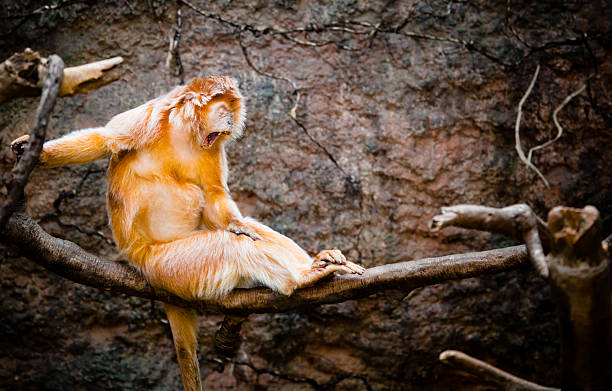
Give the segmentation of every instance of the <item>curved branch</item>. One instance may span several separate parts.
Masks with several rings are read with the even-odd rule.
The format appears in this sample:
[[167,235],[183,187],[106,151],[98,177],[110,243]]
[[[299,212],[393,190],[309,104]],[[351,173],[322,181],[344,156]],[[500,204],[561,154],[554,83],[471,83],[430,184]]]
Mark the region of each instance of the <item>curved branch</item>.
[[446,364],[471,374],[477,377],[484,383],[490,383],[496,385],[500,390],[513,391],[561,391],[558,389],[539,385],[513,375],[478,359],[472,357],[462,352],[453,350],[448,350],[441,353],[439,357],[440,361]]
[[440,283],[445,281],[470,277],[510,270],[527,263],[527,252],[524,245],[481,252],[429,258],[380,266],[368,269],[363,275],[342,275],[320,283],[315,286],[298,290],[291,296],[283,296],[266,288],[238,289],[219,302],[208,302],[204,301],[188,302],[169,293],[152,287],[134,267],[125,264],[107,261],[90,254],[72,242],[56,238],[47,233],[26,214],[15,214],[9,221],[3,234],[4,241],[18,246],[23,253],[37,263],[59,275],[78,283],[128,295],[158,300],[180,306],[234,315],[247,315],[251,313],[282,312],[365,297],[380,291],[394,289],[407,292],[417,287]]

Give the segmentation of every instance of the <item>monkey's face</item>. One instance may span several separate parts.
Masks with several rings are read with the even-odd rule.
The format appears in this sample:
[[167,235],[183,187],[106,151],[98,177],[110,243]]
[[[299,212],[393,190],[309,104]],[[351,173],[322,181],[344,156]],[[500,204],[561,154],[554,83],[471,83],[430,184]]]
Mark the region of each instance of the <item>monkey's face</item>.
[[243,98],[237,87],[237,82],[232,78],[221,76],[212,76],[202,79],[194,79],[189,85],[177,87],[174,91],[169,94],[170,102],[170,112],[168,118],[171,124],[181,131],[187,130],[191,134],[193,142],[200,148],[207,149],[220,144],[229,139],[236,139],[241,135],[245,120],[245,109],[242,102]]
[[198,144],[202,149],[207,149],[213,146],[216,142],[220,142],[232,135],[236,132],[236,114],[231,101],[224,97],[213,98],[210,103],[205,107],[204,120],[196,134]]

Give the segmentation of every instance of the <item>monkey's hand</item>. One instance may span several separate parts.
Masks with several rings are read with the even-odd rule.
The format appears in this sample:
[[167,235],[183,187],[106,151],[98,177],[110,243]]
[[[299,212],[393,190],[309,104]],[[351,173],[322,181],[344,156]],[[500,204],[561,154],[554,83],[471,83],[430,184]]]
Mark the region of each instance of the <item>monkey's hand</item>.
[[28,142],[29,142],[29,135],[24,135],[16,139],[11,142],[11,148],[17,159],[18,160],[20,160],[24,152]]
[[239,220],[234,219],[230,223],[228,230],[233,233],[237,235],[244,235],[250,238],[255,241],[258,240],[263,240],[263,238],[259,235],[245,223]]
[[365,272],[365,268],[352,262],[346,260],[345,256],[341,252],[340,250],[335,249],[331,250],[324,250],[315,256],[314,260],[311,267],[313,269],[320,268],[324,268],[329,265],[337,265],[341,267],[341,269],[349,273],[356,274],[362,274]]

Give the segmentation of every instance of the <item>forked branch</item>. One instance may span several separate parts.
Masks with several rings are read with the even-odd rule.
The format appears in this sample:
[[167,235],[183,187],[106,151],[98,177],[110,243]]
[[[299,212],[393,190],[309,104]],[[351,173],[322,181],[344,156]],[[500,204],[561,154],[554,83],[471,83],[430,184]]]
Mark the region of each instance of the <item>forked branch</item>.
[[523,240],[526,244],[532,263],[538,272],[543,278],[547,278],[549,273],[539,232],[542,232],[544,239],[549,237],[546,226],[538,219],[529,206],[522,204],[518,204],[503,208],[494,208],[477,205],[457,205],[449,207],[443,207],[440,215],[435,216],[430,223],[430,230],[437,231],[448,226],[453,226],[499,233],[515,239]]

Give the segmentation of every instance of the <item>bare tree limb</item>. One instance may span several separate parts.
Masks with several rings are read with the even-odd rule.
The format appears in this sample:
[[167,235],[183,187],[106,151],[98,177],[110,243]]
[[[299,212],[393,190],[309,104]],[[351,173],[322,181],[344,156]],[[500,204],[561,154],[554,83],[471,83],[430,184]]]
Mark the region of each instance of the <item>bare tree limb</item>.
[[457,205],[440,209],[442,214],[434,217],[430,223],[430,229],[434,232],[448,226],[454,226],[500,233],[513,238],[522,240],[526,243],[532,264],[543,278],[547,278],[549,274],[543,247],[540,239],[539,230],[543,232],[545,239],[549,236],[545,227],[538,223],[538,218],[527,204],[517,204],[503,208],[494,208],[477,205]]
[[610,262],[607,245],[601,240],[602,226],[598,210],[590,205],[582,209],[563,207],[552,208],[548,216],[548,225],[553,238],[553,247],[547,258],[550,269],[551,290],[556,303],[561,335],[561,384],[563,390],[612,390],[612,334],[611,277]]
[[[48,65],[48,59],[41,57],[39,53],[28,48],[22,53],[16,53],[0,64],[0,103],[15,97],[28,96],[38,96],[41,92]],[[64,96],[79,93],[85,93],[117,80],[120,76],[118,71],[111,70],[116,66],[124,61],[121,56],[73,67],[65,68],[58,96]]]
[[62,60],[59,56],[53,55],[49,57],[48,66],[44,80],[41,98],[36,114],[36,120],[30,135],[29,142],[21,158],[12,170],[11,178],[7,186],[7,197],[4,201],[0,210],[0,230],[4,227],[8,220],[11,216],[17,203],[23,196],[23,192],[29,176],[37,162],[42,149],[45,137],[47,125],[59,91],[63,76],[64,64]]
[[479,378],[482,383],[495,385],[499,390],[508,391],[560,391],[559,389],[547,387],[536,384],[515,376],[511,374],[470,356],[462,352],[453,350],[448,350],[441,353],[439,357],[440,361],[455,368],[473,375]]
[[440,283],[445,281],[495,273],[513,269],[527,262],[527,253],[524,245],[475,253],[451,255],[385,265],[368,269],[363,275],[341,275],[320,283],[315,286],[298,290],[291,296],[283,296],[266,288],[238,289],[219,302],[188,302],[169,293],[152,287],[134,267],[121,263],[107,261],[90,254],[72,242],[56,238],[48,234],[26,214],[15,214],[9,221],[2,236],[4,242],[18,246],[19,250],[30,259],[55,273],[78,283],[118,293],[158,300],[180,306],[239,316],[245,316],[251,313],[271,313],[282,312],[366,297],[380,291],[394,289],[408,292],[417,287]]
[[[551,236],[550,251],[543,261],[549,275],[549,281],[557,309],[561,333],[562,390],[612,390],[612,282],[607,241],[601,241],[602,226],[598,210],[590,205],[582,209],[563,207],[552,208],[548,216],[548,230]],[[537,224],[529,215],[530,211],[526,205],[516,205],[501,209],[472,205],[461,205],[443,209],[441,216],[436,216],[432,222],[433,229],[451,225],[494,231],[516,236],[522,232],[532,259],[539,258],[544,254],[533,255],[533,241],[537,241]]]
[[120,75],[119,72],[109,72],[124,61],[122,57],[114,57],[112,58],[67,68],[64,71],[64,79],[60,88],[59,96],[66,96],[79,93],[82,94],[97,89],[118,79]]

